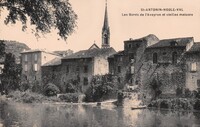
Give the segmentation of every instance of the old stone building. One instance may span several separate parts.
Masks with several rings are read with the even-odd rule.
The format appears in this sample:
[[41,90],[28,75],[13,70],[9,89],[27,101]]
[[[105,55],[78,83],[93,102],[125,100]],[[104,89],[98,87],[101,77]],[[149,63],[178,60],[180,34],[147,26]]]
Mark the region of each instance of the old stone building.
[[[199,77],[200,72],[199,67],[199,57],[200,47],[198,43],[194,43],[193,37],[167,39],[160,40],[154,35],[149,35],[140,39],[130,40],[124,42],[124,50],[117,53],[109,57],[109,71],[114,75],[118,76],[118,82],[124,86],[127,84],[132,85],[136,85],[140,86],[141,93],[146,97],[152,98],[154,95],[156,90],[161,92],[161,96],[165,97],[168,96],[173,96],[177,95],[177,90],[179,93],[183,93],[185,89],[194,90],[198,90],[200,82]],[[152,82],[156,81],[158,86],[152,86]]]
[[60,58],[60,56],[54,53],[49,52],[42,50],[27,50],[22,52],[21,53],[21,64],[23,69],[22,70],[22,82],[27,82],[31,83],[36,82],[39,84],[41,84],[41,66],[54,59],[55,58]]
[[98,75],[104,75],[109,73],[109,65],[107,58],[117,52],[111,47],[110,46],[110,31],[108,21],[107,5],[106,4],[105,10],[104,21],[102,31],[102,47],[100,48],[95,44],[94,44],[88,49],[79,51],[72,54],[61,59],[55,59],[43,65],[42,70],[43,83],[44,85],[48,83],[53,83],[59,87],[62,92],[69,92],[65,89],[72,83],[77,90],[77,91],[81,92],[85,92],[90,85],[91,80],[93,76]]
[[93,76],[98,75],[102,75],[107,74],[109,73],[107,57],[115,53],[115,50],[112,48],[100,48],[93,46],[87,50],[82,50],[71,55],[61,59],[53,60],[42,67],[43,83],[44,84],[46,84],[50,82],[56,84],[60,88],[62,92],[66,92],[66,88],[69,83],[71,83],[76,86],[78,91],[83,92],[85,92],[90,85],[91,80]]
[[147,47],[152,45],[158,42],[159,41],[157,37],[154,35],[148,35],[148,36],[141,38],[133,40],[134,39],[130,39],[126,41],[124,41],[124,50],[117,53],[113,55],[108,58],[109,62],[109,69],[110,73],[111,73],[118,77],[118,83],[124,85],[127,83],[132,84],[138,84],[137,80],[134,78],[140,75],[138,75],[139,70],[142,64],[143,60],[144,53]]
[[186,69],[186,88],[187,88],[192,91],[193,90],[200,90],[200,43],[193,43],[195,44],[188,45],[188,49],[185,55]]

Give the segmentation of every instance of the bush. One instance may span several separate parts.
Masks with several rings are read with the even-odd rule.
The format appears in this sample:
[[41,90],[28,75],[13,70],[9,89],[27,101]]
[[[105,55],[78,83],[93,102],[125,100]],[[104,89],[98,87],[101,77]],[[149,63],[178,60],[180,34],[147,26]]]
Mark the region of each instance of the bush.
[[59,98],[62,100],[60,101],[71,102],[77,103],[79,100],[79,95],[81,94],[75,93],[66,93],[68,94],[63,94],[59,95]]
[[196,110],[200,110],[200,100],[197,100],[195,103],[193,108]]
[[55,85],[51,83],[48,83],[44,88],[44,94],[47,96],[53,96],[57,95],[60,91],[59,88]]
[[76,90],[75,86],[71,83],[67,83],[66,88],[66,93],[75,93],[76,91]]
[[86,97],[85,99],[87,100],[84,100],[88,102],[97,101],[101,101],[113,98],[116,98],[117,91],[116,87],[113,82],[112,75],[106,74],[108,75],[99,76],[95,76],[92,78],[91,85],[87,90],[85,93]]

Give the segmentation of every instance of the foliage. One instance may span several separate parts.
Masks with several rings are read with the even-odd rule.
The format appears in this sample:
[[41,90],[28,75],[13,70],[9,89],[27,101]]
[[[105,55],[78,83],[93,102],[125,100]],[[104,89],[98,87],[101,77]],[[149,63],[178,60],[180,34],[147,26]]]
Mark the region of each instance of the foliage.
[[55,102],[59,102],[60,100],[59,98],[55,97],[47,97],[41,94],[35,93],[28,90],[24,92],[23,92],[16,90],[17,91],[13,91],[8,94],[7,97],[12,99],[13,101],[27,103],[39,103],[47,101],[48,102],[50,101],[53,102],[51,101]]
[[66,93],[68,94],[63,94],[58,97],[63,101],[68,102],[72,102],[77,103],[79,99],[79,95],[81,94],[75,93]]
[[35,35],[39,36],[38,32],[46,33],[50,33],[50,29],[54,28],[58,29],[58,32],[59,36],[65,39],[67,38],[67,36],[73,32],[74,27],[76,27],[76,22],[77,16],[73,10],[68,0],[62,1],[64,0],[2,0],[0,4],[0,9],[7,9],[9,13],[8,14],[5,20],[4,19],[5,24],[11,23],[15,25],[16,21],[20,21],[23,25],[22,30],[25,31],[27,27],[27,22],[30,18],[30,24],[35,26]]
[[71,83],[67,83],[66,88],[66,93],[72,93],[76,92],[76,90],[75,86]]
[[179,86],[176,90],[176,96],[178,96],[182,95],[182,90]]
[[44,94],[47,96],[52,96],[57,95],[60,91],[58,87],[54,84],[50,83],[48,83],[44,88]]
[[1,39],[0,41],[0,58],[2,58],[5,54],[5,45]]
[[153,77],[152,83],[151,81],[150,86],[153,91],[154,95],[154,99],[157,99],[157,96],[158,98],[160,94],[161,96],[162,92],[160,89],[160,88],[162,85],[162,83],[154,78]]
[[22,71],[21,65],[15,63],[15,56],[10,53],[9,53],[5,55],[4,70],[3,68],[2,80],[3,88],[6,92],[6,94],[7,94],[9,90],[15,90],[19,88],[20,80],[21,71]]
[[113,81],[112,76],[113,75],[107,74],[106,75],[100,76],[98,75],[93,77],[91,82],[91,86],[88,89],[85,94],[86,96],[86,101],[101,101],[105,99],[107,99],[111,96],[116,93],[117,89],[116,90],[115,86],[112,81]]

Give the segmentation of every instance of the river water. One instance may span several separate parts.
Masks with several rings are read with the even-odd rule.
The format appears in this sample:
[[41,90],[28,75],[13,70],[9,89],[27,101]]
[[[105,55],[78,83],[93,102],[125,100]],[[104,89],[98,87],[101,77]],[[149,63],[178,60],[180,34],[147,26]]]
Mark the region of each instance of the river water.
[[147,109],[139,110],[132,110],[127,107],[123,108],[117,107],[108,108],[110,107],[98,107],[94,105],[57,104],[31,104],[9,103],[0,103],[0,127],[200,127],[200,113],[190,112],[177,112]]

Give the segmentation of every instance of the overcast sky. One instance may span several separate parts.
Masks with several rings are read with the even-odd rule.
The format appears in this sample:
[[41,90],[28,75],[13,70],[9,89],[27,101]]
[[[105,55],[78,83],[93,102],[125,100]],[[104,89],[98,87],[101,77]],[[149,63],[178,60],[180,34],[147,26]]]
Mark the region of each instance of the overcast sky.
[[[108,0],[108,13],[111,36],[111,46],[115,48],[117,51],[123,49],[123,41],[132,38],[140,38],[149,34],[154,34],[160,39],[172,38],[185,37],[194,37],[195,42],[200,41],[200,0],[139,0]],[[105,0],[69,0],[74,10],[78,16],[78,28],[76,28],[76,32],[69,36],[66,43],[64,40],[58,40],[58,37],[55,32],[40,38],[37,40],[34,35],[32,35],[30,31],[22,32],[20,25],[11,25],[5,26],[3,23],[3,15],[1,16],[0,21],[0,39],[13,40],[26,43],[30,47],[34,49],[35,48],[51,50],[60,50],[71,49],[77,51],[83,49],[88,49],[94,42],[100,46],[101,44],[101,32],[103,24],[104,13],[105,9]],[[130,13],[134,14],[147,13],[182,13],[193,14],[193,16],[161,16],[157,17],[149,16],[121,16],[124,14],[128,14]],[[156,12],[151,11],[147,12],[141,11],[141,8],[181,8],[184,10],[177,12],[161,11]]]

